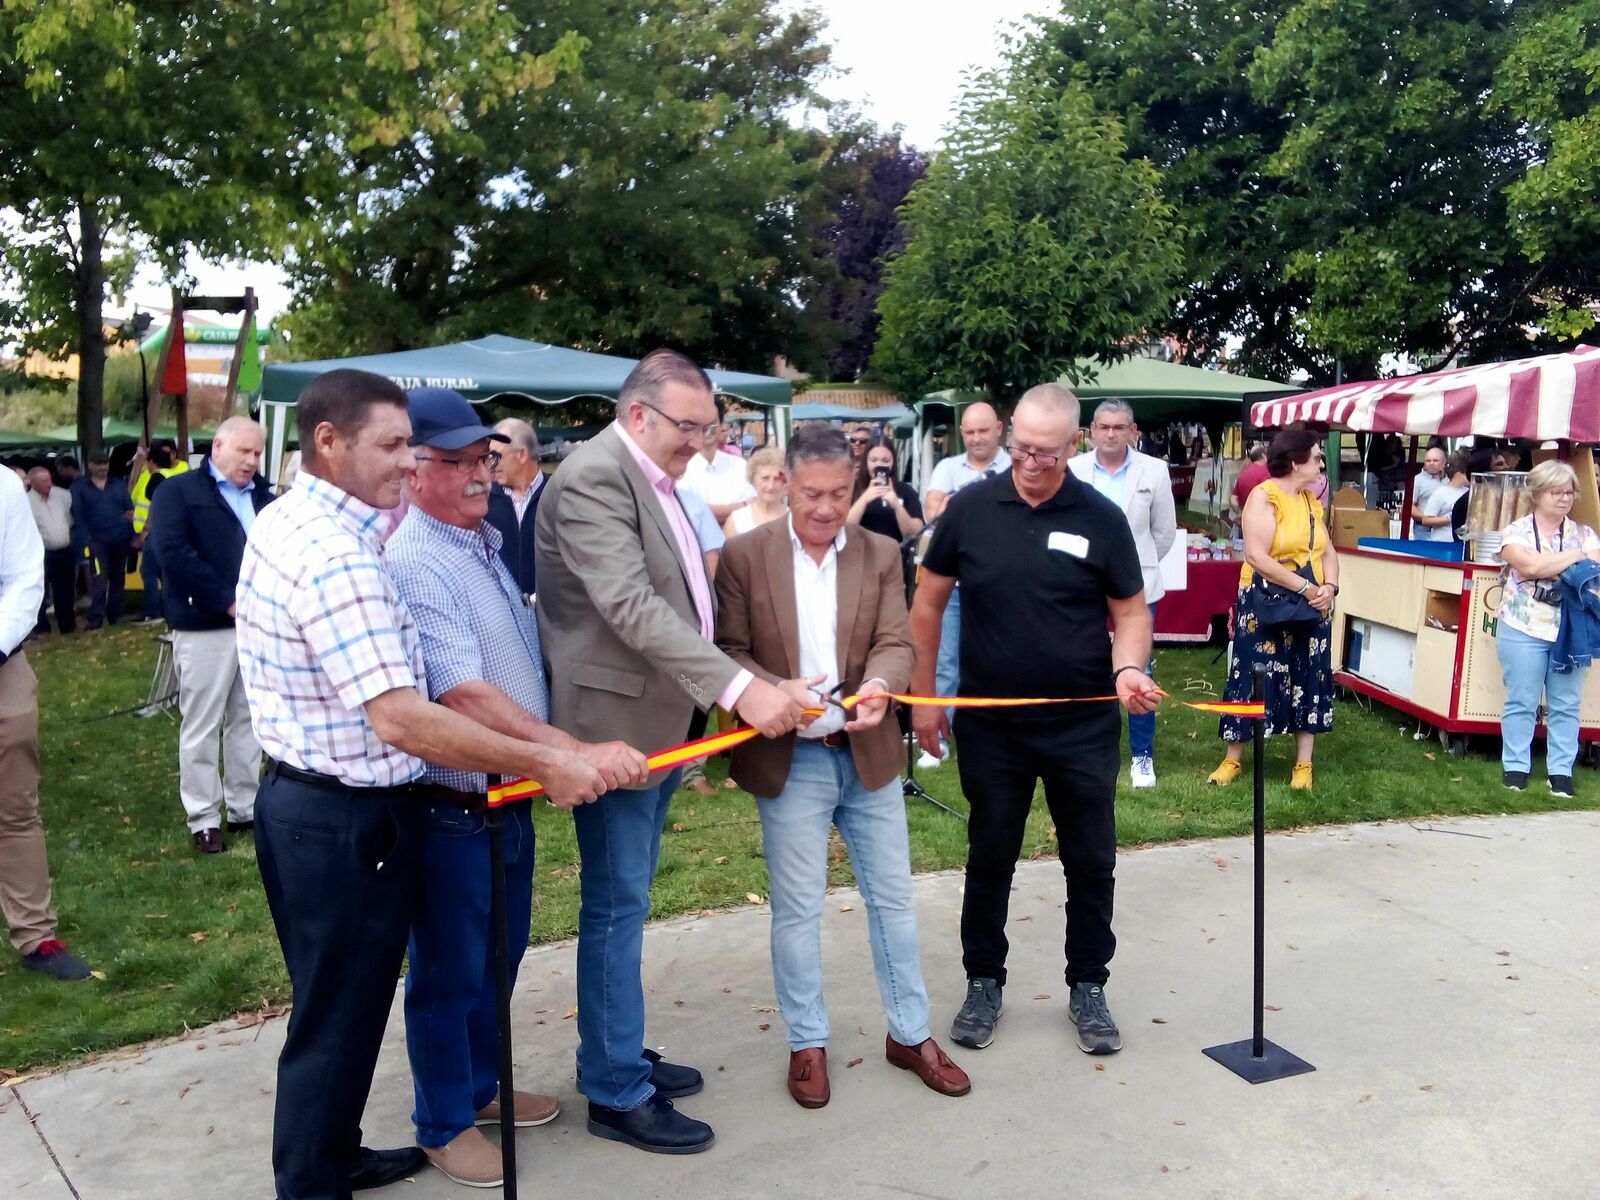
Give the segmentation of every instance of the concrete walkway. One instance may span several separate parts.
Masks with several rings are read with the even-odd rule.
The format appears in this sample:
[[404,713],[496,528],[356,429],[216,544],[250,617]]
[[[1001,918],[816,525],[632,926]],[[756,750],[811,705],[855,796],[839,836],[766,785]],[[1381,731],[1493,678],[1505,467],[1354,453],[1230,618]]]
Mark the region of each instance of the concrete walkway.
[[[1012,899],[1012,974],[999,1038],[983,1053],[951,1048],[975,1080],[969,1098],[942,1099],[887,1063],[859,896],[843,891],[831,897],[823,927],[833,1025],[831,1106],[815,1113],[797,1109],[783,1089],[787,1045],[772,999],[763,908],[656,924],[646,938],[652,1042],[708,1074],[706,1093],[679,1103],[718,1130],[710,1152],[682,1159],[649,1155],[588,1136],[572,1081],[574,954],[570,943],[530,952],[514,1004],[520,1082],[561,1093],[566,1112],[552,1125],[518,1135],[524,1197],[1022,1197],[1571,1198],[1600,1196],[1600,814],[1566,814],[1315,830],[1268,839],[1267,1036],[1316,1065],[1315,1073],[1252,1088],[1203,1056],[1200,1048],[1250,1034],[1250,844],[1242,839],[1131,851],[1120,856],[1117,927],[1121,940],[1108,993],[1127,1049],[1104,1060],[1081,1055],[1070,1038],[1060,964],[1060,874],[1053,862],[1024,864]],[[256,1028],[223,1027],[0,1091],[0,1195],[9,1200],[163,1200],[192,1197],[262,1200],[270,1196],[269,1141],[280,1019]],[[918,880],[923,956],[941,1040],[963,989],[956,929],[963,879],[953,873]],[[366,1120],[368,1145],[409,1143],[410,1086],[397,1003]],[[424,1200],[475,1195],[430,1170],[374,1196]]]

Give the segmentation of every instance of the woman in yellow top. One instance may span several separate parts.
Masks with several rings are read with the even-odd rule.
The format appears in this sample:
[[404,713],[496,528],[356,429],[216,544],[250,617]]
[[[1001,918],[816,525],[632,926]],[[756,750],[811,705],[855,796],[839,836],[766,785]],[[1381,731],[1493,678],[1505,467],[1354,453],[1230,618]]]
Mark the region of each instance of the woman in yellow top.
[[[1304,429],[1280,431],[1268,449],[1269,478],[1250,492],[1241,516],[1246,563],[1242,570],[1230,672],[1224,694],[1227,701],[1251,700],[1256,664],[1268,667],[1265,689],[1266,735],[1294,732],[1297,752],[1290,785],[1303,790],[1312,787],[1313,737],[1333,728],[1333,691],[1330,666],[1330,616],[1338,589],[1339,559],[1328,538],[1321,505],[1311,494],[1324,466],[1319,436]],[[1250,718],[1223,717],[1220,733],[1227,746],[1225,758],[1207,781],[1219,785],[1233,782],[1241,773],[1243,745],[1252,735]],[[1310,603],[1306,620],[1272,624],[1264,582],[1280,597],[1284,588]],[[1312,578],[1301,574],[1309,561]]]

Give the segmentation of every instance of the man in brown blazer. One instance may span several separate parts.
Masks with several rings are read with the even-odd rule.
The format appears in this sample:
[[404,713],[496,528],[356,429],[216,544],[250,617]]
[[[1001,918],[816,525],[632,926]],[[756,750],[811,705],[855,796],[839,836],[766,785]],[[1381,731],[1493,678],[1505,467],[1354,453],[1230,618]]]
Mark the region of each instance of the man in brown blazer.
[[[736,664],[713,644],[714,600],[700,547],[674,486],[718,419],[709,379],[700,368],[677,352],[657,350],[642,359],[619,390],[616,422],[569,456],[545,486],[534,529],[540,644],[550,673],[551,722],[582,740],[591,731],[649,753],[681,742],[704,726],[703,712],[719,703],[771,737],[789,732],[803,715],[798,681],[786,692]],[[644,1049],[644,1000],[640,972],[642,940],[663,825],[680,771],[654,772],[641,788],[615,788],[573,814],[582,865],[577,972],[580,1086],[589,1100],[589,1132],[652,1152],[682,1154],[705,1150],[712,1142],[711,1126],[674,1111],[671,1098],[701,1091],[702,1074]]]
[[[720,648],[759,679],[809,684],[822,715],[803,723],[798,734],[749,742],[733,751],[732,778],[757,797],[771,882],[773,974],[780,1010],[790,1032],[789,1092],[802,1107],[820,1108],[830,1099],[825,1053],[829,1032],[821,975],[820,922],[826,891],[829,830],[836,826],[844,838],[866,906],[876,975],[888,1023],[885,1054],[890,1063],[916,1073],[930,1088],[952,1097],[970,1092],[970,1081],[929,1036],[927,996],[920,967],[904,805],[897,777],[901,751],[897,725],[884,719],[889,702],[883,693],[905,689],[914,662],[899,549],[891,540],[846,524],[854,482],[850,444],[838,429],[812,427],[797,434],[787,448],[790,518],[765,524],[727,543],[717,574]],[[837,694],[866,696],[849,715],[830,697]]]

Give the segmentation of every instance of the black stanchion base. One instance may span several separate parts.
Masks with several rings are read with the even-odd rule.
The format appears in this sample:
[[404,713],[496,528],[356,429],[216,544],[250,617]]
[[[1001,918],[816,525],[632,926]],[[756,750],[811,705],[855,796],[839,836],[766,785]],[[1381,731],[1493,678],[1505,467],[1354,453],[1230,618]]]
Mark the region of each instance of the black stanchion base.
[[1315,1071],[1315,1066],[1268,1040],[1263,1039],[1263,1056],[1258,1058],[1253,1055],[1253,1038],[1206,1048],[1204,1054],[1252,1084],[1267,1082]]

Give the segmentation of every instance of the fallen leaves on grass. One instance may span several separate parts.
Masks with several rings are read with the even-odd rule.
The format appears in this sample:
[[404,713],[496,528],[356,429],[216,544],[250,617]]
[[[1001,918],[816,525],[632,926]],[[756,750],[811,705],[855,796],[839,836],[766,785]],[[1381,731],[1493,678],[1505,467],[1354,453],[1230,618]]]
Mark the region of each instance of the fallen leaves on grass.
[[191,941],[198,944],[206,939],[208,935],[205,931],[195,931],[188,935]]

